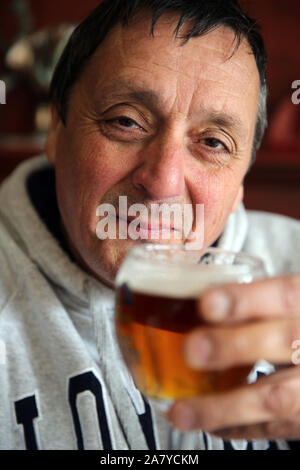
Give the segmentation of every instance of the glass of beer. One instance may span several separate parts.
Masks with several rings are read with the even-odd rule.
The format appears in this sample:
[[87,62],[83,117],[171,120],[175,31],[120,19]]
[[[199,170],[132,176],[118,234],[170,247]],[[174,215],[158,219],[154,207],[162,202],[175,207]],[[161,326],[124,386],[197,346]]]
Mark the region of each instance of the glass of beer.
[[174,400],[199,395],[224,391],[247,383],[247,378],[254,364],[229,368],[225,370],[194,370],[185,363],[183,356],[183,346],[186,336],[195,328],[210,325],[201,320],[197,307],[197,301],[204,290],[215,285],[231,282],[248,283],[266,276],[263,262],[259,259],[243,253],[228,252],[212,248],[193,251],[182,246],[146,244],[135,245],[128,254],[121,266],[116,279],[116,331],[122,355],[138,389],[146,396],[166,409]]

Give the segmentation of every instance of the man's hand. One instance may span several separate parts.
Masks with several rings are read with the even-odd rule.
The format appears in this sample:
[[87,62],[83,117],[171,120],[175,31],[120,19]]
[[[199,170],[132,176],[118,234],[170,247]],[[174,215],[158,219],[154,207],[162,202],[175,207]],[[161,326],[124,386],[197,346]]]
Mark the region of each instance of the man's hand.
[[207,322],[206,326],[193,331],[189,336],[185,346],[185,357],[188,364],[197,369],[224,369],[229,367],[254,363],[261,359],[265,359],[273,364],[287,367],[280,371],[260,379],[256,383],[226,392],[177,401],[168,413],[168,417],[177,428],[187,431],[201,429],[224,439],[300,439],[300,368],[293,365],[291,359],[294,352],[292,348],[293,342],[300,339],[300,276],[289,276],[258,281],[251,284],[231,284],[221,288],[208,290],[199,301],[199,316]]

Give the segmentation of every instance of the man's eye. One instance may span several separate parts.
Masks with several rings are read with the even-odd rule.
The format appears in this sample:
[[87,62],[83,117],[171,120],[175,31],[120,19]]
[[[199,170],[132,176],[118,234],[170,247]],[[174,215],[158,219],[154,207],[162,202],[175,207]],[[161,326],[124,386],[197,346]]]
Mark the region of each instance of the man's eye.
[[205,145],[213,149],[218,150],[222,150],[228,152],[229,152],[229,150],[225,144],[219,140],[214,138],[205,138],[204,141]]
[[108,120],[107,123],[110,124],[120,127],[131,128],[140,128],[140,126],[133,120],[127,117],[122,116],[120,117]]

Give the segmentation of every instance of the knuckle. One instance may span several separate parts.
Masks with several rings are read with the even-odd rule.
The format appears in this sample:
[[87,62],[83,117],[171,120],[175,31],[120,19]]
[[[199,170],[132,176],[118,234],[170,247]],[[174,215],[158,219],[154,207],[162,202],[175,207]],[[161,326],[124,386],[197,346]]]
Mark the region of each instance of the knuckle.
[[239,363],[243,363],[248,357],[247,355],[249,347],[249,341],[247,335],[242,332],[241,329],[235,330],[231,328],[226,329],[217,330],[211,335],[212,345],[211,351],[210,362],[219,366],[222,368],[222,366],[228,366]]
[[219,364],[221,360],[222,361],[224,360],[224,356],[222,344],[222,340],[221,340],[219,332],[211,332],[209,336],[211,344],[209,359],[210,363],[213,364]]
[[289,383],[278,383],[276,384],[272,384],[267,387],[266,388],[263,393],[263,408],[269,413],[273,416],[277,418],[288,418],[294,415],[297,410],[297,394],[295,394],[294,389]]
[[230,337],[230,341],[228,341],[228,332],[221,330],[216,330],[211,336],[212,346],[211,351],[210,362],[216,366],[216,367],[220,366],[221,369],[225,364],[225,366],[231,363],[234,356],[235,344],[234,337]]

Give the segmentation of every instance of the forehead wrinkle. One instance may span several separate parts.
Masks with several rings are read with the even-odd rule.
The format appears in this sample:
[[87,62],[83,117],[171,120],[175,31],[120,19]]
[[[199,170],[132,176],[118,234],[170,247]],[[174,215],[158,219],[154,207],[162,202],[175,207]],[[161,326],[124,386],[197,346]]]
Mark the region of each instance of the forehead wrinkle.
[[[244,84],[243,78],[235,75],[237,75],[232,69],[228,71],[226,63],[214,64],[210,62],[201,62],[201,72],[202,76],[199,76],[199,72],[195,69],[199,67],[199,62],[196,57],[193,60],[193,66],[192,68],[193,72],[189,72],[188,70],[181,70],[177,63],[181,62],[179,56],[176,61],[176,66],[173,67],[167,64],[161,64],[157,62],[152,62],[152,65],[160,67],[172,72],[176,72],[177,75],[183,76],[191,80],[195,80],[196,77],[198,82],[200,78],[209,81],[214,81],[211,79],[206,79],[205,75],[209,74],[210,69],[218,69],[217,72],[220,71],[225,75],[230,78],[234,75],[235,79],[241,83]],[[233,67],[236,67],[243,71],[247,71],[247,77],[252,76],[253,71],[249,70],[249,67],[244,67],[240,65],[236,60],[233,64]]]
[[[193,58],[193,69],[196,74],[196,69],[200,66],[204,72],[210,71],[212,69],[216,69],[217,72],[221,72],[225,75],[231,77],[234,75],[235,79],[236,79],[242,82],[244,77],[239,77],[238,71],[247,72],[243,74],[248,77],[253,75],[253,71],[252,67],[249,67],[249,63],[247,66],[240,63],[241,62],[238,57],[234,58],[235,56],[227,58],[221,61],[216,60],[215,57],[209,57],[203,58],[202,54],[197,57]],[[258,75],[258,71],[253,54],[253,61],[254,69]],[[214,48],[210,48],[206,48],[209,49],[214,50]],[[238,53],[236,51],[235,55]]]
[[[208,62],[204,62],[203,64],[210,68],[215,67],[216,67],[222,71],[222,73],[226,74],[227,76],[232,77],[233,74],[232,67],[230,71],[229,69],[228,71],[227,66],[225,63],[225,62],[222,64],[212,64]],[[241,65],[237,62],[234,62],[234,67],[236,67],[243,71],[246,71],[247,73],[247,77],[252,75],[252,72],[248,70],[250,69],[247,67],[239,66]],[[238,80],[241,82],[243,81],[241,76]],[[233,75],[235,75],[235,79],[237,79],[236,74]]]
[[[233,47],[233,49],[231,53],[227,52],[225,52],[223,43],[218,47],[206,44],[202,44],[201,46],[206,49],[217,53],[220,58],[225,61],[231,60],[237,56],[243,53],[249,53],[253,55],[250,46],[246,40],[244,39],[243,38],[238,48]],[[232,44],[233,46],[233,41]]]
[[[218,79],[209,78],[212,74],[207,70],[205,71],[201,71],[201,76],[199,75],[196,83],[197,87],[201,87],[203,86],[203,82],[209,82],[218,84],[222,84],[224,79],[224,77],[222,77]],[[236,84],[235,85],[231,85],[231,87],[228,86],[228,90],[227,92],[223,91],[224,93],[231,94],[237,97],[241,97],[241,95],[233,93],[231,93],[230,89],[232,88],[236,89]],[[235,76],[234,78],[235,82],[237,82],[243,86],[245,85],[244,81],[242,78],[238,78]],[[232,80],[233,76],[230,72],[226,72],[226,76],[227,74]],[[252,84],[253,83],[249,83],[249,87],[251,88]],[[222,73],[225,72],[222,69]]]
[[[222,95],[225,96],[232,96],[236,98],[240,99],[244,96],[243,95],[236,93],[233,92],[229,90],[228,91],[222,90]],[[209,82],[217,84],[223,83],[219,80],[209,79],[208,78],[204,79],[205,82]],[[201,86],[203,89],[203,83],[202,83],[198,86]]]

